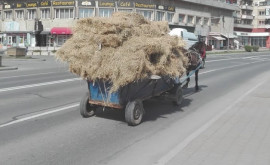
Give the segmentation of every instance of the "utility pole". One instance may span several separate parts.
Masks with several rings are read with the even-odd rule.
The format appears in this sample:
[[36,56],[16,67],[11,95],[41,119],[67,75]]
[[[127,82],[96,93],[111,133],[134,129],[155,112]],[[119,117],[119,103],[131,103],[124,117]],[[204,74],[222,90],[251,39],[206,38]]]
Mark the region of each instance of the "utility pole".
[[225,22],[224,14],[222,18],[223,24],[223,28],[226,32],[227,36],[227,53],[229,50],[229,35],[228,28],[226,31],[224,26]]

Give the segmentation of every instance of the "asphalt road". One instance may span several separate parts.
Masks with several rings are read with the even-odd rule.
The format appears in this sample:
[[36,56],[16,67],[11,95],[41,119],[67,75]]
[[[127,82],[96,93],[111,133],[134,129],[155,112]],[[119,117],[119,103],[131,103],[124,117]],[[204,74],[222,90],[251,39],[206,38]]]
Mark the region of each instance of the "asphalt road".
[[[18,66],[19,70],[11,71],[0,71],[0,164],[7,165],[70,165],[88,165],[103,164],[130,165],[137,164],[141,165],[162,164],[177,164],[177,158],[181,157],[180,153],[211,126],[229,112],[244,97],[257,90],[257,87],[270,83],[270,52],[254,54],[214,55],[208,55],[205,69],[200,70],[199,81],[200,90],[195,93],[193,77],[189,88],[184,90],[184,101],[180,107],[175,107],[169,100],[153,99],[143,102],[146,113],[143,123],[135,127],[130,127],[125,123],[123,110],[106,110],[100,109],[94,117],[85,119],[80,116],[78,104],[81,98],[87,90],[86,82],[69,73],[66,65],[57,61],[52,57],[36,57],[36,59],[3,59],[3,65]],[[258,105],[254,102],[258,108],[266,110],[264,102]],[[269,103],[268,95],[264,101]],[[246,105],[240,103],[240,107]]]

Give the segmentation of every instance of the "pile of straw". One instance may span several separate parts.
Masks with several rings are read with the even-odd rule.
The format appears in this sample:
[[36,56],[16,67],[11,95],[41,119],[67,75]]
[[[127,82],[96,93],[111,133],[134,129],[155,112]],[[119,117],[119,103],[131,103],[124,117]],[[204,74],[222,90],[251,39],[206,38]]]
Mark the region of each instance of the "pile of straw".
[[70,71],[81,76],[83,78],[95,81],[95,80],[100,79],[111,82],[112,86],[111,91],[115,91],[119,88],[135,81],[146,78],[152,75],[167,76],[175,77],[180,76],[186,71],[187,62],[188,60],[183,53],[184,41],[176,37],[169,36],[167,31],[169,31],[167,22],[152,22],[145,20],[143,16],[133,13],[114,13],[112,17],[108,18],[102,18],[96,17],[79,20],[73,30],[73,36],[57,51],[56,55],[58,59],[68,62]]

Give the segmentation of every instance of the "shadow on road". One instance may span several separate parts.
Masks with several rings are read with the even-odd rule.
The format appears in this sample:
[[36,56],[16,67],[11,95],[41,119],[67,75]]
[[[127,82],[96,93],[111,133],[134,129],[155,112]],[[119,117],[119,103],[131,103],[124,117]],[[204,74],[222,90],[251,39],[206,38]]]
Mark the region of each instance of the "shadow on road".
[[[181,105],[179,106],[175,106],[172,101],[163,97],[151,98],[153,99],[145,100],[143,103],[146,114],[145,114],[143,122],[151,121],[155,121],[159,118],[167,118],[166,116],[170,114],[182,112],[184,107],[188,107],[192,102],[193,100],[189,98],[186,97],[188,97],[202,91],[205,88],[207,88],[207,86],[200,86],[200,90],[198,91],[194,91],[196,90],[192,87],[193,88],[188,88],[183,90],[183,101]],[[98,117],[113,120],[125,122],[125,114],[124,110],[112,109],[107,109],[103,110],[102,108],[99,108],[96,113],[96,117]]]

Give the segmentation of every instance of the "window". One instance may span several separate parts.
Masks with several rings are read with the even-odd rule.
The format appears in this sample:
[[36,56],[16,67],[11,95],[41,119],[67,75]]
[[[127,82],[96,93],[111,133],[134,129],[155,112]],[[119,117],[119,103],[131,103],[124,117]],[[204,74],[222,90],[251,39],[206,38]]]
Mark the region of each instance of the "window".
[[5,11],[5,19],[12,19],[12,11]]
[[196,17],[196,24],[201,24],[201,17]]
[[152,20],[152,13],[154,12],[147,10],[137,10],[137,13],[143,15],[145,19],[146,18],[148,20]]
[[49,19],[50,17],[50,9],[46,9],[48,8],[44,9],[41,9],[41,19]]
[[22,10],[17,10],[16,13],[16,18],[19,19],[23,19],[24,17],[24,11]]
[[265,25],[265,21],[259,21],[259,25]]
[[211,24],[214,25],[215,25],[219,24],[220,20],[220,18],[212,18],[211,20]]
[[193,16],[188,16],[187,24],[188,23],[193,24]]
[[168,22],[172,22],[174,14],[175,13],[167,13],[167,20]]
[[94,16],[94,9],[92,8],[80,8],[79,11],[79,18],[83,18],[92,17]]
[[164,12],[157,11],[156,14],[156,21],[162,21],[164,16]]
[[55,18],[60,19],[65,19],[74,18],[74,13],[73,9],[55,9]]
[[250,20],[243,20],[243,24],[250,25],[252,24],[252,21]]
[[102,17],[110,17],[114,11],[114,9],[110,8],[100,8],[99,11],[99,16]]
[[184,22],[185,15],[181,14],[179,14],[179,22],[182,23]]
[[34,9],[30,9],[32,10],[28,10],[28,17],[26,17],[30,20],[32,20],[36,18],[36,10]]
[[263,11],[259,11],[259,15],[265,15],[265,12]]
[[126,12],[130,13],[134,10],[130,9],[118,9],[119,12]]
[[208,18],[204,18],[204,25],[208,25],[209,19]]

